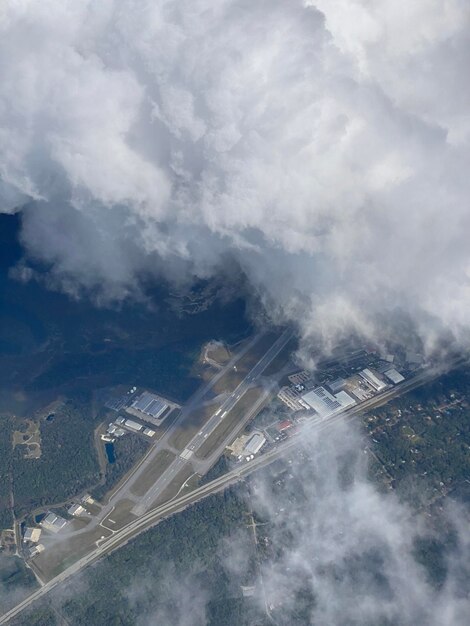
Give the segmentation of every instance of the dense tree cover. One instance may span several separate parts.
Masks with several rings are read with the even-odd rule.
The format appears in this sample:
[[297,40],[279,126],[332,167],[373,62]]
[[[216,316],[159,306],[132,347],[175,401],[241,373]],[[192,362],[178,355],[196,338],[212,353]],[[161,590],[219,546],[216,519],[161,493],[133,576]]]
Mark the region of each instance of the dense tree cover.
[[15,449],[13,461],[15,506],[15,513],[19,516],[38,506],[65,500],[88,488],[99,480],[99,467],[93,441],[94,421],[91,414],[89,403],[84,398],[70,400],[55,413],[54,421],[41,421],[41,443],[42,453],[40,459],[24,459],[21,450]]
[[107,463],[104,484],[98,486],[91,491],[93,497],[99,500],[118,483],[131,468],[144,454],[148,450],[150,443],[138,435],[128,434],[121,438],[118,438],[114,444],[115,463]]
[[[194,597],[185,610],[196,611],[199,604],[210,597],[207,607],[207,617],[209,626],[242,626],[250,624],[265,624],[259,619],[255,620],[256,609],[252,602],[243,598],[240,585],[247,582],[244,576],[228,572],[223,564],[226,548],[223,541],[235,536],[239,540],[251,541],[246,527],[245,508],[234,489],[211,497],[178,515],[172,517],[143,534],[90,569],[78,591],[63,602],[61,610],[68,623],[74,626],[86,626],[90,624],[132,626],[140,619],[157,615],[172,615],[176,617],[181,609],[182,598],[178,593],[189,589],[194,591]],[[26,623],[30,626],[53,625],[53,621],[43,622],[44,604],[15,622],[15,626]],[[59,602],[62,592],[53,593],[52,599]],[[71,581],[65,594],[72,590],[75,581]]]
[[12,516],[10,510],[10,470],[12,458],[12,440],[13,420],[6,416],[1,418],[1,428],[2,434],[0,438],[0,529],[7,528],[11,528],[12,524]]
[[[462,368],[416,390],[366,415],[364,421],[376,456],[391,479],[391,483],[405,495],[409,494],[414,503],[422,504],[447,493],[464,496],[469,491],[465,489],[470,471],[470,405],[468,399],[470,395],[470,368]],[[417,501],[416,494],[418,485],[421,498]]]

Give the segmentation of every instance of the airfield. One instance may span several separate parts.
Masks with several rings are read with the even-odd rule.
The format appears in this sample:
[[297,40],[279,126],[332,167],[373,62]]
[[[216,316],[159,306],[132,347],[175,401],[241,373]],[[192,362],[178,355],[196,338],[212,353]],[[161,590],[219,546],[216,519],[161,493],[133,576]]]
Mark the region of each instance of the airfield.
[[69,522],[64,530],[54,536],[47,533],[43,541],[44,551],[36,555],[29,564],[40,584],[44,585],[111,538],[115,534],[153,509],[191,492],[222,454],[226,447],[248,423],[278,391],[278,374],[265,375],[267,368],[276,363],[280,366],[288,360],[286,348],[294,335],[291,329],[277,332],[260,333],[245,341],[223,366],[197,390],[174,418],[164,421],[148,452],[107,497],[107,501],[96,508],[92,514],[81,516]]

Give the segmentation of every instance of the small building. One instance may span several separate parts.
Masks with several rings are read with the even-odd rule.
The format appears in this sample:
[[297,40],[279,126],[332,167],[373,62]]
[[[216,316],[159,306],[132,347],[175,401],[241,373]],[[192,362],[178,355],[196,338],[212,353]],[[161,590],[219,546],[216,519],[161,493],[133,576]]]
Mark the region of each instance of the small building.
[[39,541],[41,534],[41,529],[32,527],[29,527],[25,529],[24,537],[24,541],[29,542],[36,543]]
[[119,428],[116,429],[114,433],[115,437],[122,437],[126,432],[125,430],[119,427]]
[[67,511],[69,515],[75,516],[79,516],[84,513],[85,513],[85,508],[81,505],[79,503],[71,505]]
[[292,410],[297,411],[301,410],[305,408],[302,404],[300,400],[300,393],[295,387],[285,386],[281,388],[278,394],[278,398]]
[[38,544],[30,549],[28,554],[29,558],[32,558],[45,550],[45,546],[42,544]]
[[257,454],[266,442],[266,439],[262,433],[256,432],[250,438],[245,445],[244,453],[249,455],[253,454]]
[[81,502],[88,504],[90,504],[90,505],[95,503],[95,500],[89,494],[85,494],[81,499]]
[[359,373],[359,374],[372,388],[379,392],[386,388],[387,384],[382,380],[378,377],[377,373],[369,368],[366,368]]
[[144,428],[144,429],[143,433],[147,436],[149,437],[153,437],[155,435],[155,431],[149,428]]
[[280,422],[276,425],[276,429],[280,432],[282,432],[289,429],[293,426],[293,422],[290,420],[287,419]]
[[46,516],[40,523],[40,524],[44,529],[54,533],[57,533],[65,527],[67,523],[67,520],[51,512],[49,512]]
[[119,417],[115,419],[115,424],[120,425],[121,425],[125,423],[125,418],[123,417]]
[[404,381],[405,379],[403,375],[399,373],[397,369],[393,368],[391,368],[384,372],[384,374],[392,383],[397,384]]
[[124,423],[125,426],[130,429],[136,432],[137,432],[141,431],[143,427],[141,424],[129,419],[126,419]]
[[302,370],[302,371],[292,374],[288,376],[288,380],[293,384],[302,384],[309,380],[311,378],[311,374],[310,372],[306,370]]

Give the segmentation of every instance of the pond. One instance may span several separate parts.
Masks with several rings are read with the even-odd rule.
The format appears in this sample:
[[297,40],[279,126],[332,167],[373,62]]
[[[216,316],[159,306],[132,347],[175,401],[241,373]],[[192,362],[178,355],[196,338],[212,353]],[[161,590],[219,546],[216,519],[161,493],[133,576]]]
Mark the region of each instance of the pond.
[[113,443],[109,442],[105,444],[105,449],[109,463],[114,463],[116,459],[114,447]]

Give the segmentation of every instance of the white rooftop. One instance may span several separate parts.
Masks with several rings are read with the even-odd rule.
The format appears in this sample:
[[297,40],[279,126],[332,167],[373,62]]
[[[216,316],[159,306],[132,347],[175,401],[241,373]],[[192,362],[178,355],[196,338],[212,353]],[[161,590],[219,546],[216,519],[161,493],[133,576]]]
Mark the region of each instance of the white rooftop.
[[384,375],[395,384],[399,384],[401,382],[405,380],[405,378],[394,368],[392,368],[384,372]]

